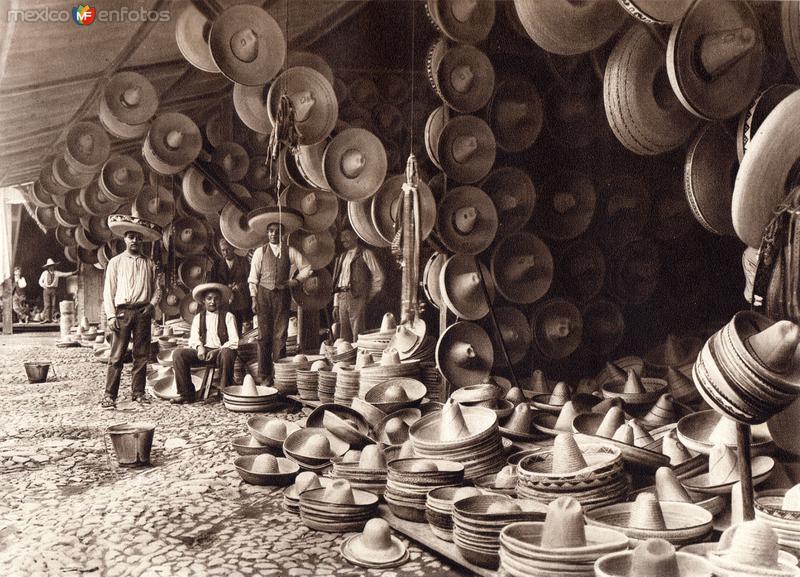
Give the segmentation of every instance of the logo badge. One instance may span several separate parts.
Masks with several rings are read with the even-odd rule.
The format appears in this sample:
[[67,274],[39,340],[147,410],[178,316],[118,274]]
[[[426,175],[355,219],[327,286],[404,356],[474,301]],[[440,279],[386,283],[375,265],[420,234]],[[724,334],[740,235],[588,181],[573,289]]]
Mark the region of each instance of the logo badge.
[[96,10],[93,6],[87,5],[80,5],[73,8],[73,19],[78,25],[87,26],[94,22],[96,15]]

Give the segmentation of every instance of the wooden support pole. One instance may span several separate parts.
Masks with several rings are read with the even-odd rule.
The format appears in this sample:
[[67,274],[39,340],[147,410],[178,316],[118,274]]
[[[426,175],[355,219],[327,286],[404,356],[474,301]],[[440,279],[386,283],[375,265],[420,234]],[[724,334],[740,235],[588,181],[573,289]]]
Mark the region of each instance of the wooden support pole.
[[2,284],[3,309],[2,320],[2,334],[12,334],[13,330],[12,303],[12,292],[13,286],[11,278],[6,278]]
[[741,482],[742,498],[742,506],[743,520],[747,521],[755,519],[754,500],[754,494],[752,478],[751,443],[751,430],[750,425],[737,423],[736,427],[737,433],[737,453],[739,477]]

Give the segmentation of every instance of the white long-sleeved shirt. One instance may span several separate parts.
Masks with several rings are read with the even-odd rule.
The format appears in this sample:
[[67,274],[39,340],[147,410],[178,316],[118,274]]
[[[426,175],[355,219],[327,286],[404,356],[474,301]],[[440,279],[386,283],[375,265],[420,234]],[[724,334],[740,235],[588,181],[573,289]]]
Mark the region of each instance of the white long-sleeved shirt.
[[143,255],[132,255],[128,251],[124,252],[110,259],[105,273],[104,294],[104,307],[108,320],[116,316],[116,307],[123,304],[151,304],[156,305],[160,299],[160,288],[158,284],[157,273],[154,262]]
[[[239,338],[236,326],[236,321],[234,316],[231,312],[226,312],[225,317],[225,321],[228,334],[228,340],[224,343],[220,343],[218,332],[219,313],[206,311],[206,342],[204,346],[209,349],[218,348],[225,348],[236,349],[238,346]],[[193,317],[188,345],[191,348],[197,349],[202,343],[200,336],[200,322],[201,314],[198,313]]]
[[[310,276],[314,272],[310,264],[300,252],[293,247],[284,244],[283,247],[288,249],[290,265],[297,269],[298,273],[295,278],[301,282]],[[260,276],[262,268],[263,252],[263,247],[259,247],[255,249],[252,257],[248,282],[251,296],[255,298],[257,294],[257,289],[260,282]],[[274,255],[279,257],[281,249],[281,245],[268,244]]]
[[[372,251],[366,249],[362,249],[362,256],[371,274],[371,282],[369,294],[367,296],[367,301],[371,299],[380,292],[384,283],[384,276],[383,271],[380,265],[377,261]],[[336,283],[336,287],[347,287],[350,283],[350,270],[353,259],[356,253],[357,247],[354,247],[346,252],[343,258],[338,279],[335,279]],[[339,293],[334,294],[334,306],[338,306]]]
[[52,274],[45,270],[40,276],[39,281],[39,286],[43,288],[57,288],[59,285],[59,279],[71,276],[76,273],[72,272],[53,271]]

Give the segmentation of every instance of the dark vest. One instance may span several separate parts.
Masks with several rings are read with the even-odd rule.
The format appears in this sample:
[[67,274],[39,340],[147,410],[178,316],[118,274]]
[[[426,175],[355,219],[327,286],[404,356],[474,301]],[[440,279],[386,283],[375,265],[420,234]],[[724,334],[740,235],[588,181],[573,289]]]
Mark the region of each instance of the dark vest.
[[[352,297],[368,296],[371,283],[371,273],[363,257],[364,249],[358,245],[350,265],[350,293]],[[335,277],[337,281],[341,272],[341,267],[345,257],[346,253],[343,253],[340,257],[336,267],[336,273]]]
[[259,284],[270,290],[286,288],[286,284],[289,279],[290,268],[289,249],[287,245],[282,242],[280,257],[276,257],[269,245],[265,244],[262,248],[263,254],[262,253],[261,271]]
[[[227,311],[222,310],[218,312],[218,321],[217,334],[221,345],[228,341],[228,334],[226,322]],[[206,344],[207,329],[206,322],[206,311],[202,310],[199,314],[199,335],[201,342],[205,347]]]

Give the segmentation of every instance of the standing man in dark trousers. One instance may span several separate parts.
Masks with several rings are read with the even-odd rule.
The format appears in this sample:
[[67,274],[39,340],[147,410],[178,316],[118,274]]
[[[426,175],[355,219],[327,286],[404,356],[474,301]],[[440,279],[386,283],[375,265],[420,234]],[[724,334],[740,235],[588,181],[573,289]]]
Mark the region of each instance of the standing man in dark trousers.
[[57,263],[52,258],[48,258],[39,279],[39,284],[43,291],[43,298],[44,310],[42,322],[52,323],[57,304],[57,295],[59,283],[59,279],[71,276],[77,274],[78,270],[66,272],[55,270]]
[[249,292],[247,288],[249,270],[250,266],[247,259],[236,254],[232,246],[223,238],[219,240],[218,245],[222,258],[215,263],[211,276],[211,281],[226,285],[230,290],[232,295],[229,310],[235,317],[237,329],[241,334],[243,321],[249,321],[252,316]]
[[191,367],[206,362],[214,362],[220,370],[220,390],[233,384],[234,364],[239,338],[234,315],[227,311],[226,303],[231,299],[231,291],[226,285],[218,283],[205,283],[193,288],[192,297],[204,307],[192,320],[188,347],[177,349],[172,356],[175,379],[179,397],[170,401],[175,404],[192,403],[195,399],[195,389],[191,379]]
[[[259,367],[259,380],[267,384],[272,384],[273,363],[281,357],[285,348],[291,301],[290,288],[298,285],[313,273],[311,266],[299,251],[288,245],[283,236],[291,233],[302,225],[302,215],[288,208],[264,207],[252,212],[249,218],[250,224],[266,230],[268,242],[255,250],[252,259],[248,281],[253,304],[253,309],[258,321],[259,337],[258,355]],[[296,276],[292,279],[290,273],[292,266],[297,270]]]
[[355,342],[359,334],[365,331],[366,308],[371,300],[381,291],[384,281],[384,273],[373,252],[361,246],[354,231],[350,229],[344,229],[340,234],[340,241],[344,252],[337,257],[334,269],[334,296],[333,319],[340,326],[340,337],[350,342]]
[[145,379],[151,339],[151,325],[154,309],[160,299],[161,292],[154,262],[142,253],[143,242],[161,239],[161,229],[154,223],[128,215],[115,214],[108,217],[108,225],[112,232],[124,239],[127,248],[124,252],[110,259],[106,269],[104,289],[104,308],[108,321],[108,328],[112,333],[112,342],[107,374],[105,394],[101,404],[102,408],[115,408],[123,366],[123,359],[132,337],[133,343],[132,400],[141,403],[150,402],[145,393]]

